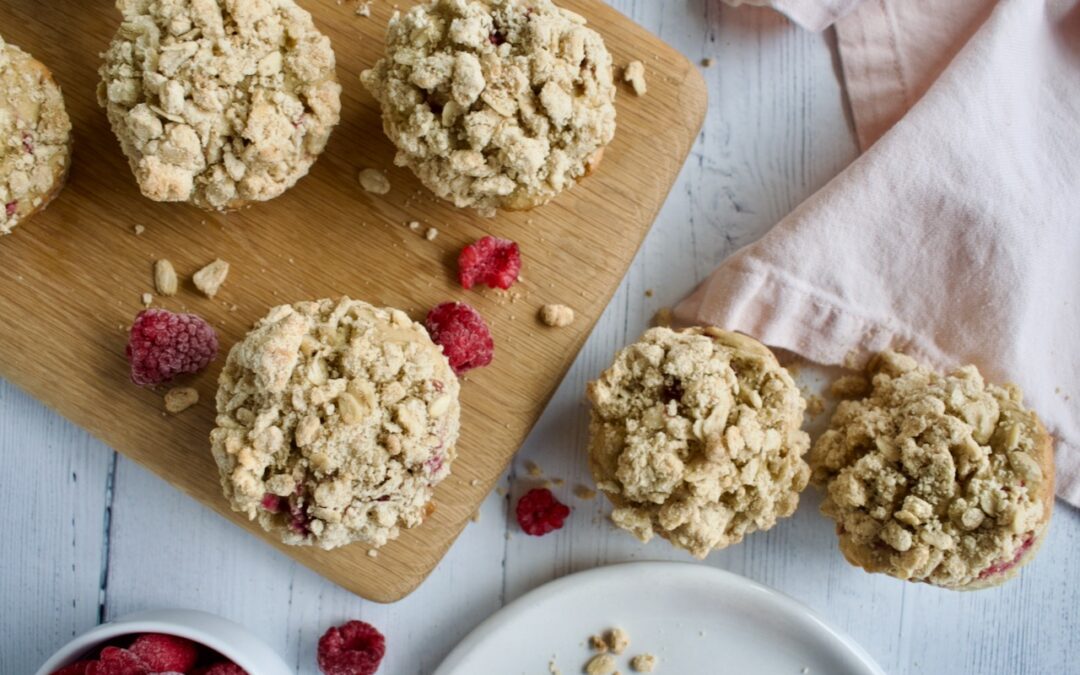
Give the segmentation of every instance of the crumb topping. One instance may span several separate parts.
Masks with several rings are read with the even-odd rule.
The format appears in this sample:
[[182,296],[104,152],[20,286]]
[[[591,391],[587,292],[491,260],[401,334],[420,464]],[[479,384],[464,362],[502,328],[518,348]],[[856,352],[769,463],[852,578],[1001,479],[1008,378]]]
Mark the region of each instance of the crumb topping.
[[816,442],[810,455],[815,482],[826,487],[822,511],[837,522],[842,551],[850,561],[870,571],[951,588],[996,584],[993,576],[1009,569],[1045,530],[1052,502],[1053,465],[1050,441],[1036,415],[1024,407],[1018,387],[986,384],[975,366],[967,366],[943,376],[899,353],[883,352],[866,368],[871,389],[864,399],[841,401],[827,431]]
[[599,34],[585,26],[585,19],[546,0],[433,0],[390,19],[385,58],[361,75],[362,82],[382,104],[384,130],[398,148],[396,164],[410,167],[429,189],[460,207],[474,207],[488,213],[496,208],[523,209],[545,203],[591,170],[615,132],[614,88],[611,58]]
[[221,471],[223,489],[234,509],[254,519],[289,545],[315,545],[329,549],[358,540],[377,548],[398,535],[400,527],[416,527],[429,512],[433,486],[449,475],[459,428],[458,380],[422,326],[402,312],[344,298],[275,306],[230,353],[219,382],[216,428],[211,434],[213,454]]
[[540,311],[540,318],[546,326],[559,328],[568,326],[572,324],[575,318],[575,313],[573,309],[565,305],[559,304],[545,304]]
[[317,30],[309,13],[287,0],[117,0],[124,19],[103,59],[98,96],[145,196],[158,201],[189,201],[205,209],[225,210],[276,197],[305,175],[324,147],[340,115],[340,87],[335,78],[335,58],[328,38]]
[[61,188],[69,166],[71,147],[71,124],[65,108],[61,91],[46,67],[16,46],[8,44],[0,36],[0,236],[10,233],[17,224],[45,206]]
[[809,447],[808,435],[800,429],[805,403],[792,379],[767,348],[748,337],[711,328],[676,331],[656,327],[618,354],[612,366],[587,388],[593,411],[590,429],[590,466],[598,486],[614,503],[612,522],[646,542],[656,533],[698,557],[742,540],[746,533],[772,528],[777,519],[793,513],[811,472],[801,457]]

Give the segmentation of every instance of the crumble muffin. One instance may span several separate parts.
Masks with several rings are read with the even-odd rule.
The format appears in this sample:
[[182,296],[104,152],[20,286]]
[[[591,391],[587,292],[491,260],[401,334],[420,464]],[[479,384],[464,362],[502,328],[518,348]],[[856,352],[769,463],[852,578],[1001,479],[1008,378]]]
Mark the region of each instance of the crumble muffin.
[[381,105],[384,130],[397,149],[396,164],[409,167],[430,190],[460,207],[472,207],[489,214],[496,209],[528,209],[548,201],[595,168],[615,131],[614,86],[611,57],[598,33],[586,27],[584,19],[545,0],[432,0],[390,20],[385,57],[360,78]]
[[234,510],[246,514],[289,545],[316,545],[328,550],[357,540],[375,548],[398,536],[399,528],[419,525],[431,509],[432,487],[449,475],[459,428],[459,384],[446,359],[421,325],[399,310],[379,308],[343,297],[274,307],[230,353],[218,382],[216,427],[211,434],[212,452],[220,470],[223,489]]
[[987,384],[973,365],[942,376],[902,354],[886,351],[873,359],[866,369],[871,391],[863,398],[840,402],[827,430],[814,445],[810,455],[814,481],[826,488],[822,511],[836,522],[841,550],[849,562],[866,570],[953,589],[971,590],[997,585],[1014,576],[1019,568],[1033,557],[1047,530],[1053,503],[1054,466],[1051,440],[1035,413],[1024,408],[1018,387]]
[[23,220],[44,209],[63,187],[69,168],[72,144],[70,120],[66,112],[61,90],[46,67],[16,46],[8,44],[0,36],[0,236],[8,234]]
[[598,486],[613,503],[612,522],[646,542],[656,533],[699,558],[741,540],[748,533],[771,528],[778,518],[790,515],[797,508],[799,493],[805,488],[811,471],[802,458],[809,446],[809,436],[800,429],[806,404],[791,377],[764,345],[746,336],[709,327],[677,332],[667,328],[650,328],[638,342],[620,351],[611,367],[587,387],[592,409],[589,450],[591,471]]
[[97,95],[145,196],[156,201],[187,201],[207,210],[228,210],[277,197],[305,175],[323,149],[340,115],[340,87],[335,78],[335,59],[329,39],[315,28],[310,14],[289,0],[117,0],[124,19],[105,54]]

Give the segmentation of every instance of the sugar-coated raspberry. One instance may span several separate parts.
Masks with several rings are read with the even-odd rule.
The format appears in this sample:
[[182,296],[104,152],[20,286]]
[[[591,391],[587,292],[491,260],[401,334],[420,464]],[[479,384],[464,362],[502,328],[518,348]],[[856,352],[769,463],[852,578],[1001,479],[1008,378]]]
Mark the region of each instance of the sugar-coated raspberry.
[[234,663],[230,662],[221,662],[193,671],[191,675],[248,675],[247,671]]
[[317,658],[319,667],[324,675],[371,675],[376,672],[385,654],[385,638],[376,628],[365,622],[353,620],[346,623],[341,626],[329,628],[319,641]]
[[454,302],[440,304],[429,312],[425,321],[425,325],[433,341],[442,347],[455,373],[460,374],[471,369],[488,365],[493,359],[494,344],[489,328],[479,313],[468,304]]
[[51,675],[86,675],[88,667],[97,662],[89,661],[79,661],[53,672]]
[[125,353],[131,365],[131,380],[141,386],[153,386],[170,380],[180,374],[199,372],[213,360],[218,351],[218,340],[215,330],[202,318],[192,314],[179,314],[160,309],[146,309],[137,315],[131,328],[129,340]]
[[522,263],[519,247],[517,242],[486,236],[466,247],[459,253],[459,281],[465,289],[470,289],[479,282],[493,288],[508,289],[518,278]]
[[103,649],[97,662],[92,662],[85,671],[86,675],[149,675],[152,671],[135,655],[131,651],[112,646]]
[[550,490],[543,488],[535,488],[528,492],[519,499],[516,509],[517,520],[522,530],[527,534],[535,536],[541,536],[555,530],[561,529],[570,513],[570,508],[557,500]]
[[153,672],[179,672],[184,673],[193,668],[198,658],[198,646],[189,640],[179,637],[161,634],[148,633],[139,636],[129,649],[137,657]]

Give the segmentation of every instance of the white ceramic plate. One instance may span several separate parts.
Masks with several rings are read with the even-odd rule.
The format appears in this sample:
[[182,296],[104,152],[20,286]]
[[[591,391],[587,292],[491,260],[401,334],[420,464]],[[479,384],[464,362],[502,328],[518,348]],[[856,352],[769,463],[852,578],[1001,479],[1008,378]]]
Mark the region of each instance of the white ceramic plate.
[[480,673],[547,675],[551,660],[563,675],[580,674],[591,653],[585,644],[588,636],[617,625],[628,632],[632,646],[617,660],[620,673],[631,675],[629,657],[646,651],[659,658],[653,675],[767,674],[772,675],[886,675],[867,653],[848,637],[826,625],[805,606],[784,595],[739,576],[703,565],[668,562],[642,562],[603,567],[560,578],[525,595],[480,624],[447,658],[434,675],[476,675]]

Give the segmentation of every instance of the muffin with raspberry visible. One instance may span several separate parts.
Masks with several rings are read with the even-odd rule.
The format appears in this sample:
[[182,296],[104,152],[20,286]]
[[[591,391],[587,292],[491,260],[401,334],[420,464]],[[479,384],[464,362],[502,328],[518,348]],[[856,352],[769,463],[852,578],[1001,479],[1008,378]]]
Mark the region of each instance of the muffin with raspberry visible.
[[375,548],[398,536],[400,529],[419,525],[430,512],[433,487],[449,475],[459,429],[459,383],[447,359],[421,326],[399,310],[380,308],[343,297],[274,307],[230,353],[218,382],[216,427],[211,434],[212,452],[220,470],[223,491],[234,509],[248,516],[289,545],[316,545],[326,550],[358,541]]
[[124,19],[104,56],[97,95],[145,196],[156,201],[189,202],[208,210],[231,210],[279,196],[305,175],[323,150],[340,116],[340,88],[335,76],[335,56],[328,38],[315,27],[311,15],[290,0],[207,0],[191,2],[148,2],[144,0],[117,0]]
[[952,589],[972,590],[995,586],[1015,576],[1020,568],[1034,557],[1047,531],[1053,504],[1054,467],[1052,442],[1036,414],[1023,406],[1021,391],[1014,385],[987,384],[973,365],[942,375],[897,352],[885,351],[868,365],[869,395],[840,403],[827,430],[815,443],[810,456],[814,481],[826,489],[821,511],[836,522],[841,550],[849,562],[866,570]]
[[497,209],[527,209],[545,203],[595,169],[615,131],[614,86],[611,57],[600,35],[586,26],[585,19],[546,0],[430,0],[390,19],[385,57],[360,77],[381,105],[384,131],[397,148],[396,164],[409,167],[431,191],[460,207],[471,207],[488,214]]
[[44,209],[62,189],[69,169],[72,145],[71,126],[60,88],[46,67],[16,46],[8,44],[0,36],[0,236],[10,233],[19,223]]
[[678,332],[667,328],[651,328],[635,343],[622,350],[601,377],[588,385],[587,395],[592,405],[589,448],[590,465],[595,482],[615,506],[610,519],[646,543],[656,534],[698,557],[741,541],[749,533],[774,527],[778,519],[793,514],[811,471],[802,458],[809,447],[809,437],[801,428],[806,404],[792,378],[766,346],[747,336],[707,326]]

